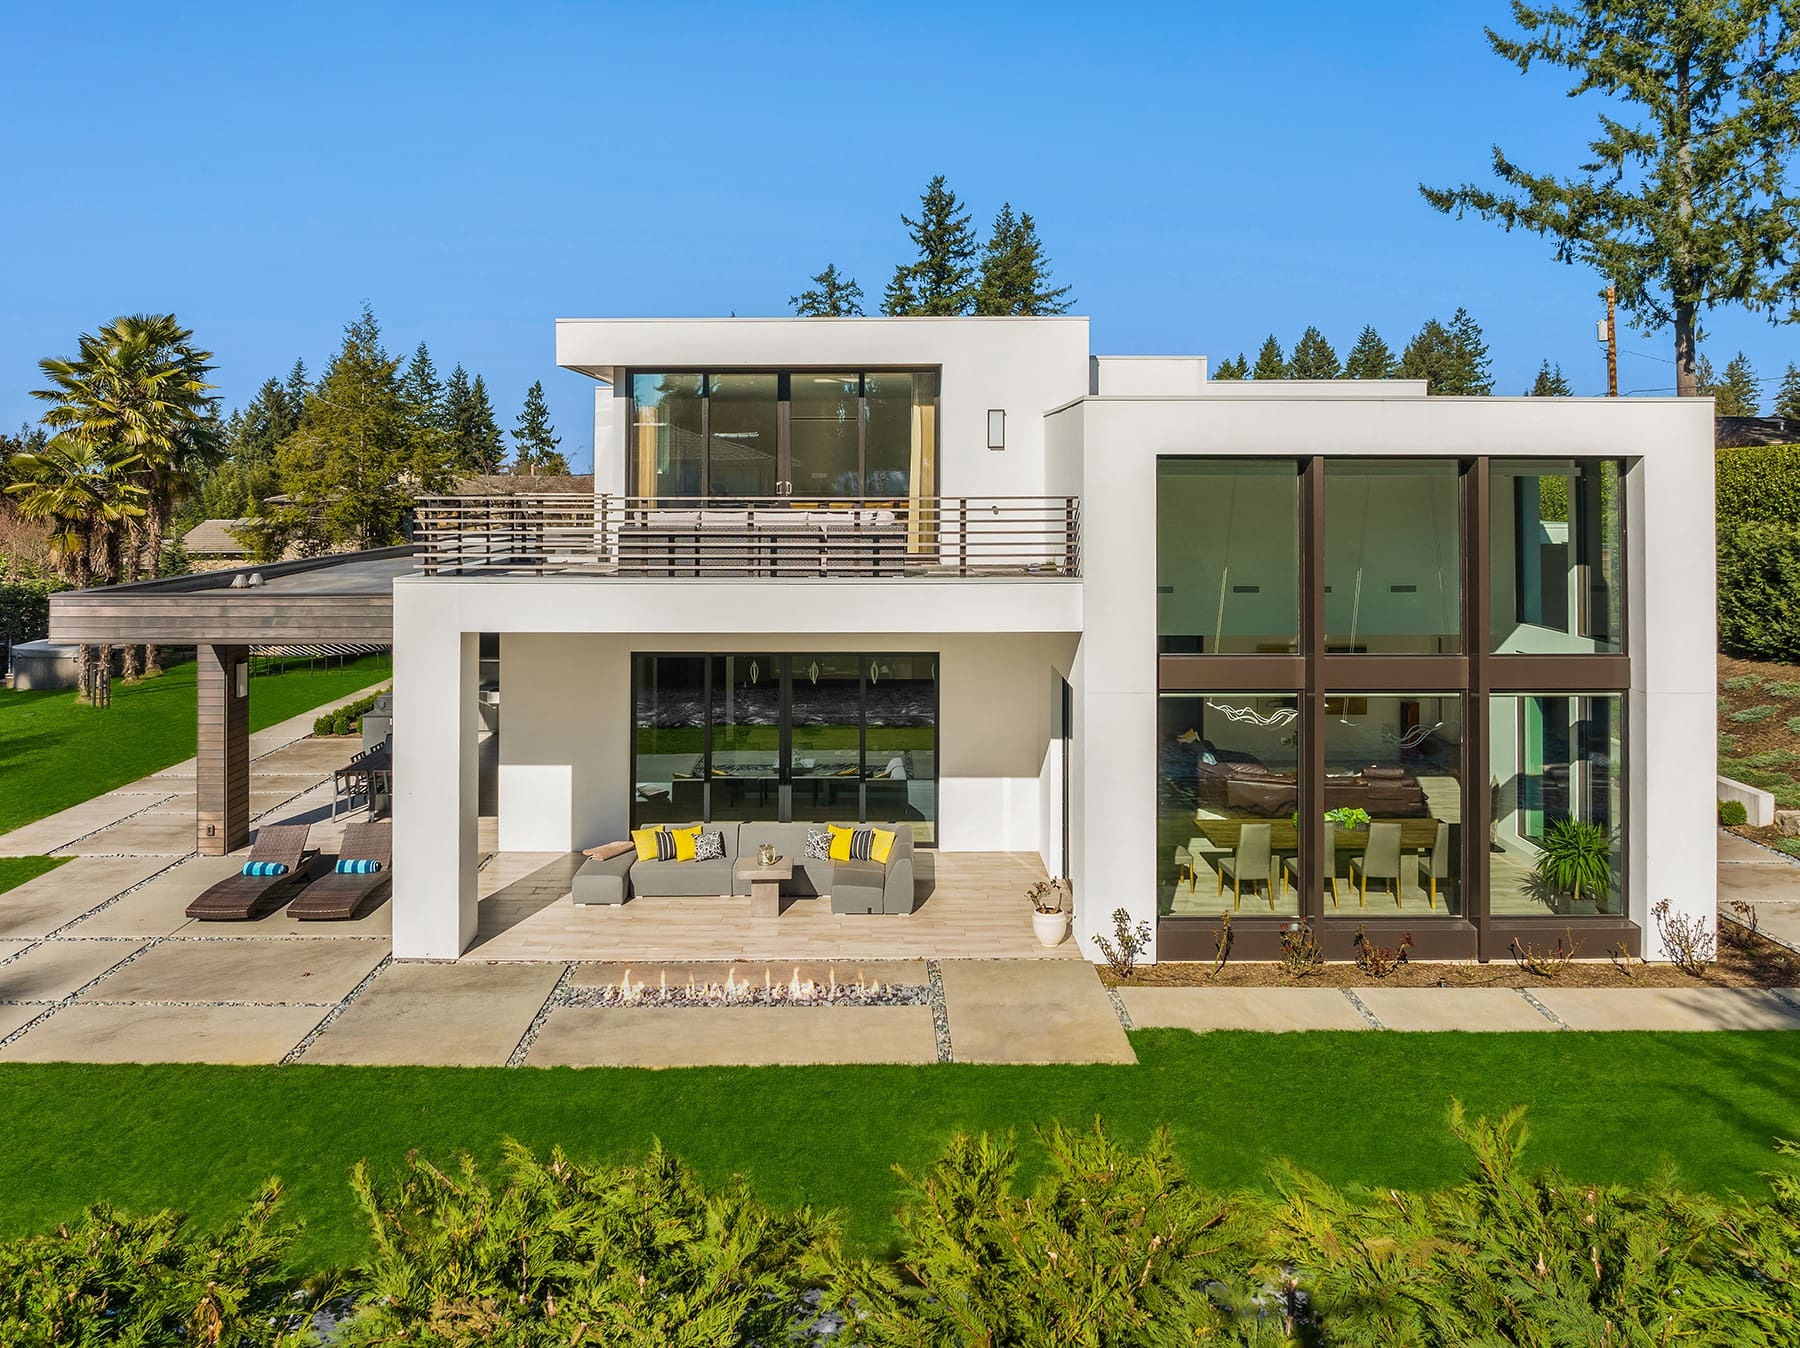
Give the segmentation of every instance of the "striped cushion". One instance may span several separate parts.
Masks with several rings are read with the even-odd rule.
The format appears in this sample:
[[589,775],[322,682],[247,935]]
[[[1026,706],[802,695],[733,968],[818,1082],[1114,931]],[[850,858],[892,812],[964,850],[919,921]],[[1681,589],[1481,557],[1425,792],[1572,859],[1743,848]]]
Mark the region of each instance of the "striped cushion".
[[674,834],[665,829],[659,829],[656,835],[657,860],[667,862],[677,860],[677,844]]
[[335,866],[336,873],[345,874],[363,874],[376,873],[382,871],[382,864],[379,860],[363,859],[339,859]]
[[264,861],[249,861],[243,864],[241,873],[247,876],[268,877],[284,876],[288,871],[288,866],[284,863]]
[[850,858],[854,860],[870,860],[874,844],[875,830],[871,828],[857,828],[851,833]]

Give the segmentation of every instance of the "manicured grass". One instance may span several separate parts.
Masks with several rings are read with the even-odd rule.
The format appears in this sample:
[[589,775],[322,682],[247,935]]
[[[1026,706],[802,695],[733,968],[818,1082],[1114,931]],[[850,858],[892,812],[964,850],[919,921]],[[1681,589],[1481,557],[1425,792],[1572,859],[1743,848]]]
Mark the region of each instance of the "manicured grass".
[[[72,691],[0,692],[0,830],[1,834],[142,777],[193,755],[196,749],[196,666],[188,661],[159,678],[130,685],[114,684],[112,707],[100,710],[78,704]],[[337,705],[352,693],[391,677],[391,657],[380,653],[314,672],[302,665],[277,674],[257,674],[250,682],[250,717],[253,731],[314,708]]]
[[26,856],[22,857],[0,857],[0,894],[16,887],[63,864],[73,858],[66,857]]
[[1141,1063],[1125,1067],[865,1067],[674,1070],[251,1068],[167,1066],[0,1065],[0,1236],[49,1227],[101,1196],[139,1210],[174,1204],[216,1223],[270,1174],[286,1180],[291,1214],[309,1222],[299,1258],[350,1262],[364,1254],[364,1231],[344,1178],[356,1158],[396,1167],[410,1148],[442,1160],[464,1149],[491,1160],[506,1135],[592,1161],[635,1157],[657,1136],[712,1180],[743,1172],[765,1199],[838,1209],[859,1249],[881,1249],[890,1237],[895,1161],[915,1169],[936,1155],[954,1129],[1029,1130],[1054,1118],[1081,1126],[1098,1116],[1134,1144],[1166,1121],[1189,1168],[1205,1184],[1231,1188],[1264,1185],[1271,1161],[1284,1155],[1337,1181],[1425,1189],[1452,1181],[1468,1164],[1443,1125],[1452,1096],[1480,1114],[1529,1105],[1531,1163],[1559,1165],[1578,1181],[1638,1181],[1672,1158],[1689,1188],[1763,1193],[1759,1172],[1777,1167],[1773,1139],[1800,1136],[1800,1033],[1270,1034],[1149,1031],[1133,1034]]

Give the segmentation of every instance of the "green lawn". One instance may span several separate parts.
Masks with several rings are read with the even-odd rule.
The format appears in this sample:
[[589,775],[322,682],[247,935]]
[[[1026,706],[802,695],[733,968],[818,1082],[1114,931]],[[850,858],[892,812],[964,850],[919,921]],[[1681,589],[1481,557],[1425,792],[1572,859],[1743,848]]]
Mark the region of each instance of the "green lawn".
[[66,857],[27,856],[23,857],[0,857],[0,894],[16,887],[63,864],[72,858]]
[[1271,1159],[1286,1155],[1336,1181],[1419,1188],[1446,1184],[1466,1165],[1443,1126],[1451,1097],[1482,1113],[1529,1105],[1531,1161],[1558,1164],[1579,1180],[1639,1180],[1672,1157],[1689,1187],[1762,1193],[1759,1171],[1775,1168],[1774,1138],[1800,1136],[1800,1033],[1271,1034],[1144,1031],[1133,1035],[1142,1062],[1133,1067],[874,1067],[636,1070],[270,1068],[0,1065],[0,1237],[54,1224],[102,1195],[137,1210],[172,1204],[216,1222],[269,1174],[286,1180],[293,1213],[309,1221],[300,1259],[356,1261],[365,1247],[344,1174],[359,1156],[394,1167],[411,1147],[440,1159],[466,1148],[491,1159],[504,1135],[597,1161],[635,1156],[657,1135],[710,1179],[743,1172],[766,1199],[838,1209],[860,1249],[884,1245],[896,1191],[890,1165],[918,1166],[936,1154],[952,1129],[1020,1129],[1054,1118],[1081,1124],[1100,1114],[1131,1142],[1166,1121],[1195,1177],[1220,1188],[1263,1184]]
[[[196,665],[188,661],[158,678],[133,685],[114,684],[112,707],[100,710],[79,705],[71,691],[15,692],[0,690],[0,801],[0,834],[125,784],[194,755],[196,748]],[[391,657],[380,653],[314,672],[302,666],[279,674],[259,674],[250,681],[250,721],[256,731],[302,712],[339,703],[352,693],[391,677]]]

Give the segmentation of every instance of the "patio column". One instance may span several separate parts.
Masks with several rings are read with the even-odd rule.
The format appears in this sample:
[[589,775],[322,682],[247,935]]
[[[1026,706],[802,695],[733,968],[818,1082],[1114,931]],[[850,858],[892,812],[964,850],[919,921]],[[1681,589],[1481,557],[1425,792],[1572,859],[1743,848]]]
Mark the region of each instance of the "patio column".
[[249,780],[248,647],[243,645],[203,644],[197,647],[197,722],[196,805],[197,850],[201,855],[223,856],[249,844]]
[[394,585],[394,801],[393,954],[400,959],[455,959],[474,939],[477,918],[478,702],[479,634],[460,631],[455,612],[431,586],[401,582]]

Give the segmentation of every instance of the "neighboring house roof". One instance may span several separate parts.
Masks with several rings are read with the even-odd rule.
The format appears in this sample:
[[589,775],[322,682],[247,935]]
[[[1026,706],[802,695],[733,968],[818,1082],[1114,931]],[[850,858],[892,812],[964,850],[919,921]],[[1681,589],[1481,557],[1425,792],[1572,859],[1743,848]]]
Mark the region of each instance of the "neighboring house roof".
[[453,482],[449,494],[455,496],[490,496],[524,494],[592,494],[594,490],[594,475],[537,475],[509,473],[460,477]]
[[1800,442],[1800,420],[1777,417],[1743,417],[1721,416],[1716,419],[1715,443],[1718,448],[1735,448],[1762,445],[1784,445]]
[[248,556],[249,549],[235,534],[247,522],[242,519],[210,519],[202,522],[187,532],[182,539],[183,548],[191,555],[222,556]]

